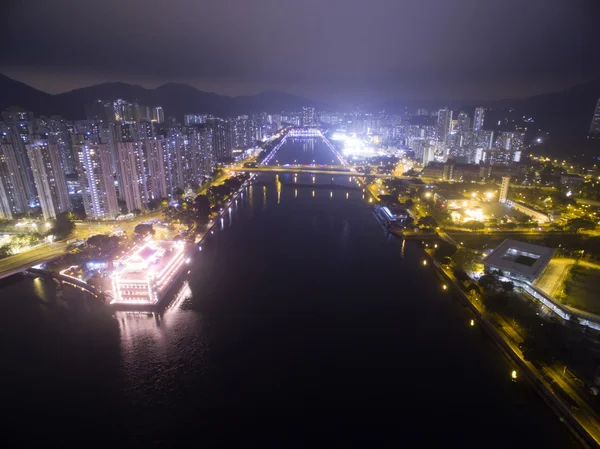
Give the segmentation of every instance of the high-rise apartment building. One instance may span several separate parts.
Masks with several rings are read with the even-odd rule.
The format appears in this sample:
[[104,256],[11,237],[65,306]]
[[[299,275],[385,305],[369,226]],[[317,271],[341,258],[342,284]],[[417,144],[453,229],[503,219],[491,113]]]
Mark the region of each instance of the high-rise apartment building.
[[211,116],[207,114],[188,114],[184,116],[184,122],[185,126],[195,125],[200,124],[204,124]]
[[485,108],[481,107],[479,107],[475,109],[473,124],[473,131],[478,131],[483,130],[483,126],[485,117]]
[[33,122],[14,122],[10,123],[0,124],[0,144],[7,144],[10,146],[5,148],[6,152],[5,157],[9,158],[22,180],[22,188],[28,200],[26,204],[33,206],[37,201],[37,194],[34,181],[33,176],[27,155],[25,145],[30,143],[33,130]]
[[14,146],[11,144],[0,144],[0,180],[3,184],[3,189],[6,195],[7,201],[13,214],[26,213],[33,202],[26,186],[27,182],[23,166],[20,160],[17,156]]
[[45,141],[39,140],[26,146],[27,152],[31,166],[41,208],[43,216],[45,220],[55,219],[60,213],[69,211],[71,207],[65,176],[62,165],[60,151],[58,144],[54,143],[50,144]]
[[169,191],[167,182],[168,178],[167,161],[165,157],[165,139],[154,139],[143,141],[144,152],[147,168],[145,171],[147,178],[146,183],[150,199],[162,198],[166,198],[170,192]]
[[522,151],[524,144],[525,134],[524,132],[510,131],[503,131],[498,133],[495,143],[495,147],[505,150],[516,151]]
[[[216,160],[216,153],[213,147],[215,140],[214,136],[215,128],[207,126],[200,126],[188,129],[188,155],[190,163],[186,184],[200,185],[206,176],[207,178],[212,173]],[[223,144],[220,138],[216,143]]]
[[164,123],[164,112],[162,107],[160,106],[152,108],[152,122],[154,122],[160,124]]
[[187,137],[176,132],[171,132],[165,141],[165,148],[167,164],[167,169],[169,173],[168,180],[168,187],[170,195],[173,196],[175,189],[185,190],[187,182],[189,178],[191,159],[188,155],[187,149],[189,146]]
[[458,115],[456,122],[453,128],[453,131],[458,133],[462,133],[467,132],[470,128],[470,119],[469,115],[465,112],[461,110]]
[[0,173],[0,219],[10,219],[13,217],[13,213],[12,206],[9,199],[9,195],[4,186],[4,183]]
[[71,139],[68,132],[67,123],[65,120],[58,116],[54,116],[47,121],[48,144],[50,143],[58,145],[61,160],[61,164],[66,174],[75,174],[76,161],[73,152]]
[[452,121],[452,109],[444,108],[439,110],[438,114],[437,129],[437,140],[442,144],[446,143],[447,137],[450,130],[450,126]]
[[117,142],[117,149],[122,180],[122,190],[121,194],[125,201],[127,207],[130,212],[136,209],[144,211],[149,200],[147,184],[148,176],[146,170],[146,163],[143,146],[142,142],[137,141],[135,142]]
[[510,176],[503,176],[502,179],[501,187],[499,197],[499,202],[502,203],[506,203],[508,197],[508,193],[510,182]]
[[212,151],[216,162],[221,162],[229,160],[232,158],[232,146],[227,146],[228,142],[226,138],[227,132],[227,124],[224,120],[216,118],[211,118],[206,121],[205,126],[212,130]]
[[472,142],[471,144],[473,148],[479,148],[488,149],[492,148],[494,140],[494,132],[485,130],[479,130],[477,131],[473,131]]
[[302,126],[313,126],[317,124],[315,108],[313,107],[303,107],[302,114]]
[[588,135],[593,138],[600,138],[600,99],[598,99],[594,113],[592,119]]
[[77,155],[78,166],[77,168],[84,207],[87,217],[93,219],[114,219],[120,212],[116,194],[112,169],[112,157],[111,150],[107,144],[90,143],[75,144],[74,149]]

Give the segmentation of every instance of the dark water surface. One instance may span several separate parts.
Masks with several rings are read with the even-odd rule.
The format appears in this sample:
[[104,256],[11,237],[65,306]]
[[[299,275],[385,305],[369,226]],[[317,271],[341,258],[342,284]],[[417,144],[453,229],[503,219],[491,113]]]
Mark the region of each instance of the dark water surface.
[[[115,447],[349,447],[440,447],[576,447],[571,435],[524,381],[510,382],[511,365],[477,326],[470,327],[471,316],[452,295],[444,292],[435,273],[421,265],[422,251],[413,243],[403,243],[381,229],[355,180],[344,176],[298,174],[262,175],[244,192],[195,257],[180,295],[163,314],[116,313],[116,319],[102,313],[102,308],[73,291],[65,290],[57,300],[53,282],[15,277],[0,285],[0,324],[6,434],[28,443]],[[275,157],[281,163],[331,163],[332,154],[321,142],[289,141]]]

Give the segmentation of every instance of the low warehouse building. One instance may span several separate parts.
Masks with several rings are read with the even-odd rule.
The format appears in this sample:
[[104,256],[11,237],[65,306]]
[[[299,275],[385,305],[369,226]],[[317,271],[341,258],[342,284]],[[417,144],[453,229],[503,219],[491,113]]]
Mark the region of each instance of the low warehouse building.
[[486,271],[500,271],[507,277],[526,281],[531,283],[538,278],[554,255],[555,249],[542,246],[519,241],[507,239],[501,244],[489,255],[483,261],[484,267]]

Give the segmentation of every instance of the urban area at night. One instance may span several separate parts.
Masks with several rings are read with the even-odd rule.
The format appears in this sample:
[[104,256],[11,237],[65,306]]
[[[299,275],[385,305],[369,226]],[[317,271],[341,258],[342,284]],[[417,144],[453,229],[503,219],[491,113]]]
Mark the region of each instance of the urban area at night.
[[[131,447],[357,447],[600,447],[600,91],[599,6],[588,1],[534,0],[519,13],[517,2],[458,3],[465,18],[442,2],[335,0],[323,4],[227,0],[211,9],[203,2],[141,3],[53,1],[31,7],[8,1],[0,79],[0,328],[6,347],[0,351],[5,377],[7,442],[20,445]],[[17,53],[17,24],[32,15],[24,30],[31,37]],[[555,47],[557,33],[567,37]]]

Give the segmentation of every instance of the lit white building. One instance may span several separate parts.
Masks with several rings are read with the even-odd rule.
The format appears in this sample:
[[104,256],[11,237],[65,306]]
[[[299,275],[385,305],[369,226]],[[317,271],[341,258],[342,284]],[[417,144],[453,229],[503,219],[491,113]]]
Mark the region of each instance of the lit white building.
[[120,213],[117,198],[112,169],[112,159],[111,148],[106,144],[83,143],[74,147],[77,156],[79,180],[83,201],[85,211],[88,218],[97,219],[113,219]]
[[163,107],[160,106],[152,108],[152,122],[156,122],[156,123],[160,124],[164,123],[164,112]]
[[314,107],[303,107],[302,116],[302,126],[312,126],[317,124],[315,109]]
[[452,121],[452,109],[444,108],[439,110],[438,114],[437,129],[437,140],[441,143],[445,143],[447,138],[448,133],[450,132],[450,128]]
[[172,280],[178,275],[181,268],[186,262],[185,245],[183,241],[174,242],[170,241],[148,241],[137,246],[122,258],[114,262],[115,266],[112,276],[112,287],[113,299],[110,304],[141,305],[153,305],[162,300]]
[[478,131],[483,130],[483,126],[485,117],[485,108],[481,107],[479,107],[475,109],[473,125],[473,131]]
[[502,203],[506,203],[507,201],[508,193],[510,182],[510,176],[503,176],[502,179],[501,187],[499,197],[499,202]]

